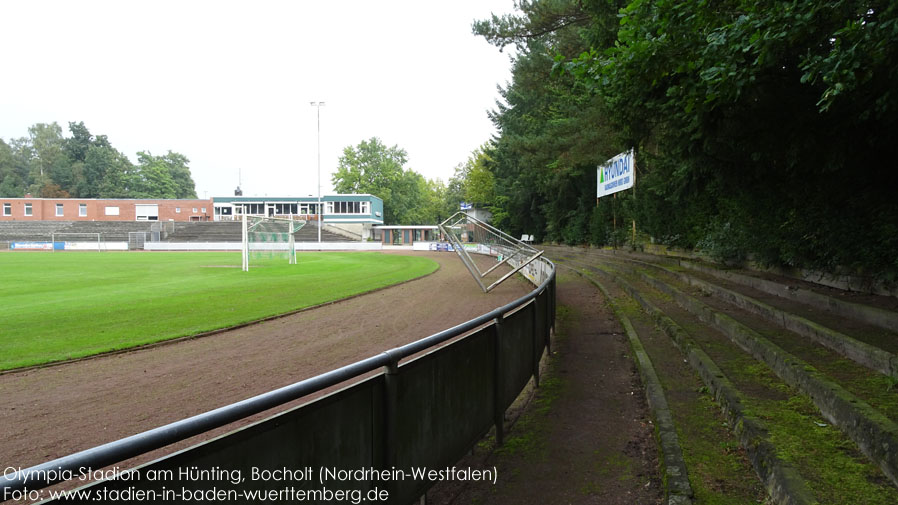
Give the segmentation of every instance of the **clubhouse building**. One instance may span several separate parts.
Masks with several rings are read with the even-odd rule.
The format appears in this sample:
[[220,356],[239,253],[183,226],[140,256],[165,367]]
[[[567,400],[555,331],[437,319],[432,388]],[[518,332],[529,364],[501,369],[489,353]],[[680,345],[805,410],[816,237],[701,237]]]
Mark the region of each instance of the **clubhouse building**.
[[[23,198],[0,198],[0,221],[173,221],[177,222],[200,221],[238,221],[245,215],[302,219],[309,221],[317,220],[319,215],[319,199],[315,197],[255,197],[239,196],[204,199],[101,199],[79,198],[37,198],[27,195]],[[376,196],[365,194],[323,195],[320,200],[322,224],[347,231],[364,239],[372,237],[372,226],[383,224],[383,201]]]

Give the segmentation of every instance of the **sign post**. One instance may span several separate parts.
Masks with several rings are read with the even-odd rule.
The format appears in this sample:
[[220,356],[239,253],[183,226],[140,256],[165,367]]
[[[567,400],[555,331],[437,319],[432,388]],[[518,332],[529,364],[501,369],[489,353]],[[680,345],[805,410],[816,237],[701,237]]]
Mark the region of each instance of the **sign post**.
[[[632,149],[612,158],[597,167],[597,203],[599,198],[613,194],[634,187],[635,181],[635,161],[634,150]],[[616,212],[612,203],[614,227],[615,244],[616,246]],[[635,218],[633,221],[633,243],[635,247]]]

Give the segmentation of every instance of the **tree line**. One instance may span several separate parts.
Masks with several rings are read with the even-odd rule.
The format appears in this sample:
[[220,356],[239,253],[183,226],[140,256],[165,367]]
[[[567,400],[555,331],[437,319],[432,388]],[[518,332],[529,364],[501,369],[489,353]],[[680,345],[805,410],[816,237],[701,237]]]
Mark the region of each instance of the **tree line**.
[[[484,163],[494,180],[489,203],[497,226],[513,234],[530,233],[539,240],[592,245],[659,243],[703,250],[722,260],[737,261],[749,258],[765,264],[869,274],[889,281],[898,278],[898,172],[893,167],[898,154],[898,3],[885,0],[803,2],[772,0],[667,1],[635,0],[519,0],[514,13],[474,22],[472,31],[501,49],[513,45],[512,81],[500,89],[500,98],[490,116],[500,132],[485,149]],[[635,189],[596,201],[596,168],[610,157],[635,147],[637,164]],[[638,227],[634,243],[631,223]]]
[[[162,156],[142,151],[137,153],[137,163],[132,163],[128,157],[113,147],[105,135],[92,135],[83,122],[69,122],[70,137],[64,137],[62,129],[56,122],[49,124],[39,123],[28,128],[28,136],[7,141],[0,139],[0,197],[22,197],[26,194],[48,198],[197,198],[187,156],[171,151]],[[385,222],[391,224],[431,224],[440,222],[458,210],[461,201],[485,201],[480,194],[484,175],[489,176],[484,167],[485,154],[482,149],[475,150],[469,159],[455,168],[455,175],[446,183],[439,179],[429,180],[406,166],[408,156],[405,150],[397,146],[388,147],[377,136],[344,149],[332,181],[338,193],[369,193],[384,199]]]
[[143,151],[137,153],[137,164],[132,163],[128,157],[113,147],[105,135],[92,135],[83,122],[69,122],[70,138],[63,137],[62,129],[56,122],[49,124],[39,123],[28,128],[28,136],[8,141],[0,140],[0,197],[22,197],[26,194],[47,198],[196,198],[195,185],[188,166],[189,161],[184,155],[170,151],[162,156]]
[[466,161],[457,165],[453,176],[445,183],[439,179],[427,179],[417,172],[406,166],[408,156],[407,151],[396,145],[389,147],[378,136],[362,141],[357,145],[345,147],[339,160],[337,169],[332,176],[332,183],[337,193],[359,193],[375,195],[384,201],[384,223],[392,225],[437,224],[458,211],[461,202],[481,202],[485,204],[492,200],[492,195],[483,195],[492,185],[486,183],[492,176],[485,167],[488,156],[484,148],[476,149]]

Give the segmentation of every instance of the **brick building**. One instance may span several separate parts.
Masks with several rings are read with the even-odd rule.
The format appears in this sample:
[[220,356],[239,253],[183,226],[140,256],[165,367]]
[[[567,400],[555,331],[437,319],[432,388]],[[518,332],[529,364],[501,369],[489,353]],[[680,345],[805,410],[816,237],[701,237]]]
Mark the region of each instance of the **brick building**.
[[63,198],[35,198],[27,195],[23,198],[0,198],[0,221],[190,221],[211,221],[213,217],[213,199],[189,199],[179,200],[157,199],[95,199]]

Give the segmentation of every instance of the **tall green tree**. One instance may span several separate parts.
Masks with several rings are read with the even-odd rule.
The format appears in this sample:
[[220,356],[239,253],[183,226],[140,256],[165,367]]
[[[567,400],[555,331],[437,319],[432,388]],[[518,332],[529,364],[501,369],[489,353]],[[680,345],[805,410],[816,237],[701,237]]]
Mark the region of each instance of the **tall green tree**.
[[490,116],[500,133],[487,154],[490,161],[484,164],[493,176],[495,196],[492,208],[494,224],[514,235],[525,233],[535,235],[536,239],[583,243],[592,240],[589,217],[595,202],[594,172],[596,164],[606,159],[620,147],[609,131],[604,102],[592,95],[580,81],[568,74],[555,72],[558,54],[579,54],[589,49],[593,35],[589,29],[603,13],[616,17],[616,10],[608,7],[609,2],[582,2],[574,0],[519,2],[519,13],[474,23],[474,32],[501,48],[508,44],[515,44],[516,54],[512,67],[513,81],[499,92],[501,99]]
[[464,192],[466,201],[484,208],[490,208],[495,202],[496,197],[495,190],[495,179],[491,171],[489,165],[494,162],[487,152],[488,146],[484,145],[473,152],[467,163],[469,167],[466,171],[464,186]]
[[387,147],[377,136],[370,139],[361,141],[357,146],[348,146],[344,148],[343,155],[339,158],[337,171],[332,175],[332,183],[336,191],[342,193],[367,193],[380,197],[384,202],[384,222],[391,224],[414,224],[413,208],[422,196],[420,183],[424,180],[420,175],[403,167],[407,161],[407,152],[397,146]]
[[[833,270],[844,267],[898,274],[896,227],[898,210],[890,191],[898,182],[898,175],[882,163],[898,156],[896,145],[898,98],[893,86],[898,73],[898,4],[886,1],[850,0],[828,2],[732,1],[712,2],[630,2],[622,11],[615,45],[590,49],[566,65],[581,81],[609,104],[614,120],[630,143],[643,147],[648,187],[663,198],[647,200],[643,209],[650,221],[674,227],[687,246],[701,245],[737,259],[749,255],[768,263]],[[681,214],[674,224],[662,216],[675,210]]]
[[168,151],[166,155],[161,156],[160,159],[167,168],[170,175],[175,185],[175,198],[190,199],[197,198],[194,182],[188,166],[189,160],[187,157],[179,153]]
[[135,198],[196,198],[194,184],[187,167],[188,159],[183,155],[169,151],[166,155],[155,156],[148,152],[142,151],[137,153],[138,157],[137,171],[133,174],[125,174],[126,178],[133,186],[132,193]]
[[[738,259],[750,256],[765,263],[837,270],[842,268],[898,279],[898,209],[893,195],[898,173],[889,168],[898,155],[898,93],[893,92],[898,72],[898,4],[883,0],[839,0],[828,2],[798,2],[779,0],[724,0],[716,2],[641,0],[537,0],[517,2],[518,12],[474,23],[474,31],[499,47],[515,44],[512,78],[491,116],[499,131],[488,167],[495,179],[497,224],[513,233],[534,233],[538,238],[568,242],[619,243],[611,223],[635,218],[640,229],[658,242],[706,249],[721,258]],[[638,200],[630,191],[594,202],[595,165],[630,147],[636,147]]]
[[[32,157],[30,161],[30,180],[31,184],[30,191],[37,196],[45,193],[57,195],[59,191],[48,187],[55,184],[57,188],[70,187],[73,180],[70,162],[64,150],[64,140],[61,127],[55,122],[50,124],[38,123],[28,129]],[[44,191],[45,186],[50,191]],[[67,192],[62,196],[68,196]]]
[[[111,146],[105,135],[93,136],[83,122],[69,122],[69,129],[72,136],[65,140],[65,148],[72,166],[75,181],[71,193],[75,196],[93,198],[99,197],[107,171],[113,163],[130,162]],[[109,193],[119,196],[128,196],[128,189],[123,187]]]
[[16,168],[16,162],[13,150],[6,142],[0,139],[0,197],[18,197],[24,194],[25,183],[21,178]]
[[94,146],[88,154],[87,166],[96,166],[95,173],[102,173],[102,177],[97,188],[99,198],[133,198],[137,189],[138,180],[137,169],[126,156],[113,149],[104,148]]
[[27,193],[44,197],[127,198],[196,198],[195,184],[191,176],[187,156],[170,151],[160,157],[147,152],[138,153],[139,165],[134,165],[126,156],[114,148],[105,135],[93,136],[83,122],[69,122],[70,138],[63,137],[61,127],[55,123],[48,124],[38,123],[28,129],[28,137],[14,139],[7,143],[0,138],[0,196],[20,197]]
[[33,157],[33,150],[28,138],[22,137],[23,138],[13,139],[7,145],[9,150],[4,157],[6,160],[4,164],[7,168],[1,171],[2,180],[0,180],[0,195],[11,197],[22,197],[28,190],[32,183],[31,174],[30,161]]
[[448,194],[449,190],[446,184],[440,179],[427,179],[424,194],[423,211],[422,216],[419,220],[419,224],[423,224],[432,225],[440,223],[452,215],[458,208],[458,203],[451,203]]

